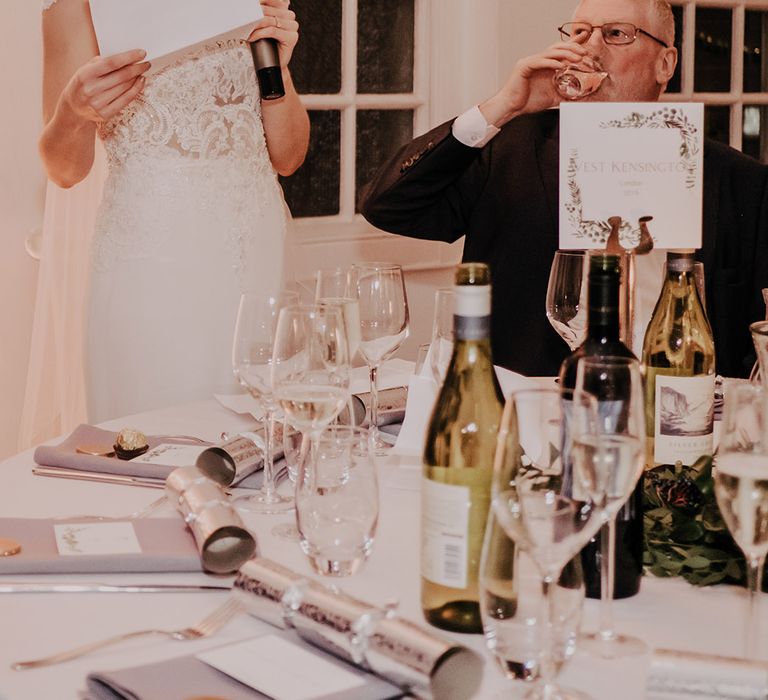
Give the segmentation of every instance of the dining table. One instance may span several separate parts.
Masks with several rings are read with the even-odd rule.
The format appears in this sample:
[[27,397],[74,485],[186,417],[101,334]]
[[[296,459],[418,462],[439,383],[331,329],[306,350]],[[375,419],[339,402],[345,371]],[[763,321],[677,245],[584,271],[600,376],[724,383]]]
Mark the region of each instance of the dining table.
[[[189,592],[35,592],[0,592],[0,700],[75,700],[83,690],[88,673],[148,664],[263,635],[271,626],[244,612],[214,635],[206,639],[179,641],[163,638],[141,638],[115,645],[68,662],[32,670],[12,671],[13,661],[35,658],[105,637],[145,627],[176,629],[195,622],[226,600],[227,590],[197,590]],[[614,602],[615,628],[645,640],[650,652],[642,656],[612,660],[600,659],[578,650],[560,672],[560,682],[589,694],[596,700],[636,700],[646,697],[646,680],[654,649],[661,648],[741,657],[747,593],[735,586],[694,587],[682,579],[645,576],[638,595]],[[346,593],[376,605],[396,604],[399,616],[424,625],[420,604],[420,501],[421,463],[417,454],[390,454],[377,458],[381,512],[371,555],[360,571],[351,576],[321,580]],[[0,517],[45,518],[88,515],[119,516],[140,510],[163,493],[157,489],[34,475],[33,449],[0,461]],[[113,431],[132,426],[149,435],[192,435],[211,442],[220,442],[222,432],[234,433],[255,427],[253,418],[227,409],[213,398],[120,418],[99,426]],[[192,584],[230,585],[233,576],[163,572],[147,574],[87,574],[0,575],[0,586],[11,581]],[[303,575],[317,579],[298,544],[272,535],[274,525],[292,520],[293,514],[261,515],[243,511],[239,514],[258,542],[258,553]],[[487,649],[483,635],[454,634],[429,628],[477,651],[485,660],[482,684],[475,697],[485,700],[521,697],[527,684],[506,679]],[[582,631],[595,631],[598,623],[598,601],[587,599],[584,604]],[[150,516],[174,517],[177,513],[168,502]]]

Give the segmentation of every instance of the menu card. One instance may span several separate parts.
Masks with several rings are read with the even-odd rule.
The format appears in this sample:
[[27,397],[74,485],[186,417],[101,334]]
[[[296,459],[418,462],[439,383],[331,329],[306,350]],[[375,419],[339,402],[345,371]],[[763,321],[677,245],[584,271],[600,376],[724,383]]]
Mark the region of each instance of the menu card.
[[92,18],[101,56],[106,56],[133,49],[145,49],[154,71],[186,52],[207,41],[228,38],[246,39],[249,35],[253,24],[264,16],[260,3],[255,0],[148,0],[90,0]]
[[701,247],[703,146],[703,105],[699,103],[577,103],[561,103],[560,110],[559,232],[561,249],[604,249],[611,228],[607,219],[621,216],[620,241],[624,248],[634,248],[640,237],[640,217],[654,217],[648,225],[656,249],[693,249]]

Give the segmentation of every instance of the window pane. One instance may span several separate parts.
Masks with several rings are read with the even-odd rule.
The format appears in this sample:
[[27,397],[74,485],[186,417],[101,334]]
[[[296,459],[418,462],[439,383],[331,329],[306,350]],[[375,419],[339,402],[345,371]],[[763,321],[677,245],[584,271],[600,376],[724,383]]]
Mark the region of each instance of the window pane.
[[709,8],[696,8],[694,88],[698,92],[726,92],[730,91],[731,75],[731,39],[732,13],[731,9]]
[[730,144],[729,131],[730,107],[726,106],[704,106],[704,127],[705,137],[713,139],[726,144]]
[[743,125],[742,148],[743,152],[765,163],[768,163],[768,107],[764,106],[750,105],[745,105],[743,112]]
[[357,93],[411,93],[413,88],[414,36],[414,0],[362,0],[358,6],[358,42]]
[[356,202],[358,202],[362,187],[373,178],[380,165],[393,155],[398,148],[413,138],[413,110],[360,110],[357,114],[356,161]]
[[339,210],[340,168],[340,111],[310,110],[311,133],[309,150],[306,160],[299,170],[291,176],[279,178],[287,201],[293,216],[298,217],[337,215]]
[[683,8],[680,6],[672,6],[675,23],[675,32],[674,45],[678,51],[678,63],[674,74],[667,87],[667,92],[681,92],[682,48],[683,22]]
[[745,92],[756,92],[768,90],[768,67],[766,63],[768,59],[768,12],[748,11],[745,14],[744,63],[744,84],[743,88]]
[[291,8],[296,14],[299,25],[299,40],[290,62],[291,74],[299,94],[335,94],[341,92],[341,50],[342,0],[322,0],[322,4],[315,0],[292,0]]

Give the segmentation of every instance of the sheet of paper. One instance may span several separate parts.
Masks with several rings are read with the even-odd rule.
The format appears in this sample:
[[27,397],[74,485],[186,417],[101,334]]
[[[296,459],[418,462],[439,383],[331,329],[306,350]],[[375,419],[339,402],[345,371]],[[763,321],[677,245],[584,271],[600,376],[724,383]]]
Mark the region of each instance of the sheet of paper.
[[648,224],[656,249],[693,249],[701,247],[703,154],[703,105],[698,103],[563,103],[560,108],[560,133],[559,212],[561,249],[604,249],[610,229],[608,219],[613,216],[621,216],[620,242],[626,248],[634,247],[639,240],[640,217],[654,217]]
[[364,687],[366,684],[364,678],[347,671],[319,655],[275,635],[268,635],[199,653],[197,658],[244,684],[277,700],[307,700]]
[[147,59],[153,62],[152,70],[156,70],[184,52],[213,39],[228,38],[246,39],[250,32],[250,27],[264,16],[260,3],[254,0],[150,0],[90,0],[91,12],[101,55],[106,56],[133,49],[140,48],[147,51]]
[[53,525],[57,547],[61,556],[97,555],[138,554],[142,551],[132,523],[128,522],[116,522],[112,523],[70,523]]
[[175,467],[193,465],[201,452],[208,447],[204,445],[191,445],[169,444],[164,443],[129,461],[140,463],[157,464]]

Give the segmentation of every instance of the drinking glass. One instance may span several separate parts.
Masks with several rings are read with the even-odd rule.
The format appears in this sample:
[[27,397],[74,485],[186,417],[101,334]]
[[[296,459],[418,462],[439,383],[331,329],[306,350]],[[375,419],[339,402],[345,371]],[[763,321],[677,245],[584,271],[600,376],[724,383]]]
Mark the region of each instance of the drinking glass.
[[749,379],[754,382],[761,382],[764,374],[768,380],[768,288],[763,288],[762,293],[766,308],[765,320],[752,323],[749,327],[755,349],[757,354],[757,358],[752,369]]
[[559,250],[555,253],[551,266],[546,298],[546,314],[550,323],[572,350],[581,345],[586,336],[587,308],[587,268],[589,256],[581,251],[563,251]]
[[359,297],[355,270],[350,268],[338,268],[328,271],[321,270],[316,273],[315,302],[321,304],[325,303],[336,305],[341,309],[347,335],[349,358],[352,362],[359,349],[361,336],[359,306]]
[[600,86],[608,74],[603,68],[598,58],[587,55],[577,64],[570,64],[554,73],[554,82],[556,90],[561,97],[568,100],[578,100],[595,92]]
[[264,476],[261,489],[254,495],[235,499],[237,508],[261,513],[272,514],[285,512],[293,507],[293,498],[277,493],[274,472],[274,436],[276,404],[274,398],[271,377],[271,363],[276,322],[280,308],[297,302],[298,297],[295,293],[287,292],[277,296],[264,296],[251,293],[241,294],[234,335],[232,355],[233,371],[239,382],[259,404],[264,413]]
[[[546,632],[541,619],[542,600],[539,577],[535,565],[527,554],[517,549],[498,523],[495,513],[491,508],[486,529],[480,566],[480,605],[486,644],[506,678],[529,681],[539,677],[539,652],[543,646],[542,635]],[[553,609],[550,614],[553,638],[553,660],[557,671],[574,654],[577,635],[580,624],[584,597],[584,586],[580,557],[576,556],[567,563],[552,590]]]
[[748,603],[745,632],[745,655],[753,660],[759,656],[759,635],[761,579],[768,549],[768,404],[768,391],[763,386],[745,383],[732,383],[727,389],[723,414],[722,437],[717,453],[714,474],[714,487],[716,499],[725,523],[747,560]]
[[360,351],[369,369],[371,390],[370,423],[376,453],[385,453],[393,444],[384,441],[378,427],[378,398],[377,375],[380,364],[397,350],[408,335],[409,327],[409,312],[406,292],[402,269],[399,265],[373,262],[355,264],[354,269],[357,276],[361,335]]
[[574,495],[580,499],[588,496],[602,512],[601,547],[600,628],[597,633],[585,637],[581,647],[605,659],[644,654],[647,648],[641,639],[617,633],[614,629],[612,606],[615,580],[616,520],[618,514],[636,486],[643,470],[645,435],[645,426],[642,377],[639,363],[635,358],[604,356],[580,358],[576,372],[576,391],[585,391],[594,396],[597,402],[598,421],[583,420],[583,413],[576,411],[571,421]]
[[528,554],[537,570],[541,592],[541,605],[536,619],[541,633],[530,638],[524,654],[537,665],[538,677],[536,684],[524,697],[528,700],[562,700],[587,698],[585,694],[558,686],[555,681],[559,668],[570,652],[557,654],[562,645],[558,640],[556,604],[554,590],[566,566],[601,526],[601,512],[590,503],[577,501],[564,494],[562,453],[571,449],[572,434],[568,424],[571,414],[578,406],[593,422],[597,420],[594,399],[583,392],[574,393],[568,407],[557,389],[538,389],[512,392],[506,403],[500,427],[495,459],[492,507],[499,524],[520,550]]
[[442,386],[453,351],[454,335],[454,293],[452,288],[440,288],[435,291],[435,304],[432,333],[429,356],[431,372],[438,387]]
[[346,576],[355,573],[371,553],[377,524],[379,506],[377,478],[368,429],[348,426],[330,425],[316,439],[314,461],[310,478],[299,480],[296,495],[296,514],[301,546],[316,573],[332,576]]

